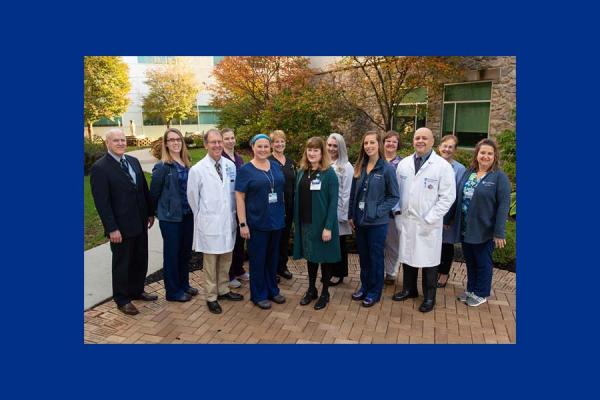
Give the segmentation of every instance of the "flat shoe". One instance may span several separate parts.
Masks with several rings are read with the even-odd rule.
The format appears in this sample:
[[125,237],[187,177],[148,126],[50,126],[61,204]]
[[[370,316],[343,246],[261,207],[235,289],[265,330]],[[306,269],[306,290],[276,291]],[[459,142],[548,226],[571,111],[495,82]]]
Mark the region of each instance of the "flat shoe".
[[315,310],[319,310],[325,308],[329,301],[329,295],[321,295],[316,303],[315,302],[314,308]]
[[207,301],[207,305],[209,309],[210,312],[214,314],[220,314],[222,313],[222,309],[217,301]]
[[217,299],[220,300],[240,301],[244,299],[243,295],[236,293],[232,292],[228,292],[228,293],[222,295],[218,295]]
[[156,301],[158,298],[159,297],[155,294],[150,294],[146,292],[142,292],[139,296],[134,297],[134,299],[138,300],[147,301]]
[[197,288],[189,287],[185,292],[190,295],[193,296],[194,296],[198,295],[199,291]]
[[167,297],[166,299],[167,301],[182,302],[186,302],[191,300],[192,296],[186,292],[182,294],[182,295],[174,297]]
[[135,315],[139,314],[139,310],[130,302],[121,306],[118,306],[118,309],[125,314],[130,315]]
[[368,308],[368,307],[372,307],[374,304],[378,302],[378,300],[371,298],[365,298],[362,303],[362,306]]
[[258,307],[262,309],[267,310],[271,308],[271,304],[270,301],[266,300],[263,300],[255,303]]
[[272,297],[271,296],[270,300],[277,304],[281,304],[285,303],[286,300],[284,296],[280,294],[277,295]]

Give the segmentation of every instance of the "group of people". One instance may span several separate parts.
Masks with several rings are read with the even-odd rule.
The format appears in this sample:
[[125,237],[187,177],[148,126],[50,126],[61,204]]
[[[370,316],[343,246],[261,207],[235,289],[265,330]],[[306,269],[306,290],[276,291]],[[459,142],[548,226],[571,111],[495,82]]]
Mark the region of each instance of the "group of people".
[[[105,135],[108,154],[94,164],[91,171],[92,194],[113,252],[113,298],[121,312],[132,315],[139,312],[130,300],[154,301],[158,296],[143,292],[148,256],[147,232],[157,216],[164,242],[163,261],[166,300],[184,302],[199,294],[198,289],[190,286],[188,264],[192,250],[203,253],[206,300],[209,311],[218,314],[223,312],[218,300],[241,301],[243,296],[230,290],[242,286],[240,281],[249,280],[251,302],[263,310],[286,301],[279,288],[280,277],[288,280],[294,277],[287,267],[289,241],[293,229],[293,259],[306,259],[309,286],[299,302],[303,307],[313,302],[316,310],[326,308],[330,298],[330,287],[341,284],[348,275],[347,237],[355,232],[360,264],[360,285],[351,297],[368,308],[380,301],[385,283],[395,283],[401,265],[403,274],[403,288],[391,298],[396,301],[418,297],[417,272],[422,269],[422,313],[434,310],[437,289],[446,285],[454,254],[454,243],[461,243],[467,267],[468,282],[465,292],[457,299],[471,306],[482,305],[490,294],[492,275],[492,251],[505,245],[505,224],[508,213],[511,187],[507,177],[499,168],[498,148],[493,140],[485,139],[477,144],[471,165],[467,168],[453,159],[459,140],[454,136],[444,136],[439,146],[439,155],[433,150],[434,136],[428,128],[418,128],[413,137],[414,154],[403,159],[397,155],[400,139],[396,132],[366,131],[361,140],[361,148],[356,165],[350,164],[344,137],[334,132],[325,140],[315,136],[308,140],[298,164],[285,155],[286,135],[281,131],[255,135],[250,141],[253,157],[246,165],[235,149],[235,135],[232,129],[211,129],[204,134],[205,157],[193,166],[180,130],[169,128],[162,137],[162,158],[154,167],[149,189],[138,161],[125,154],[126,141],[122,131],[114,128]],[[249,273],[243,269],[245,246],[249,260]],[[316,286],[319,268],[321,273],[320,293]]]

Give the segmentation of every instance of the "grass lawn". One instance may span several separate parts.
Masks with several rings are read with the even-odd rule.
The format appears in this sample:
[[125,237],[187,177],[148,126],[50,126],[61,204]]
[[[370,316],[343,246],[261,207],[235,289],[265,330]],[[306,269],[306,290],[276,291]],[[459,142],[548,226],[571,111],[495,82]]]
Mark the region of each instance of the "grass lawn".
[[[90,176],[84,176],[84,251],[104,243],[108,241],[104,234],[103,226],[96,210],[92,196],[90,184]],[[149,183],[151,175],[145,172],[147,182]]]

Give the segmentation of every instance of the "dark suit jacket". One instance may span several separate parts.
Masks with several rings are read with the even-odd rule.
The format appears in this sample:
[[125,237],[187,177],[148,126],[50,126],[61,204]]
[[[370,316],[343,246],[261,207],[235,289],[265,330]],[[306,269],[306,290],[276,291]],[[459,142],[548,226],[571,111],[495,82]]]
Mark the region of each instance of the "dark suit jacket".
[[137,236],[147,230],[148,217],[154,215],[154,212],[146,180],[139,162],[136,158],[125,155],[126,159],[136,173],[136,185],[132,184],[126,173],[122,170],[120,165],[109,153],[94,163],[91,169],[90,181],[92,193],[97,210],[103,225],[106,235],[118,229],[124,238]]

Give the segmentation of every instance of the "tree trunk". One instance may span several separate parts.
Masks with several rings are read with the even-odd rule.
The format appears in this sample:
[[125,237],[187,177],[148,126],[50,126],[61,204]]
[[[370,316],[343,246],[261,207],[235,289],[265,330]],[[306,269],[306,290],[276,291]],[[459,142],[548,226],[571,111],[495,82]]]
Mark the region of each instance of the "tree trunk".
[[88,137],[91,142],[92,140],[93,134],[93,130],[92,123],[88,121],[87,123],[87,127]]
[[167,120],[166,126],[167,124],[167,129],[171,128],[170,127],[171,120]]

